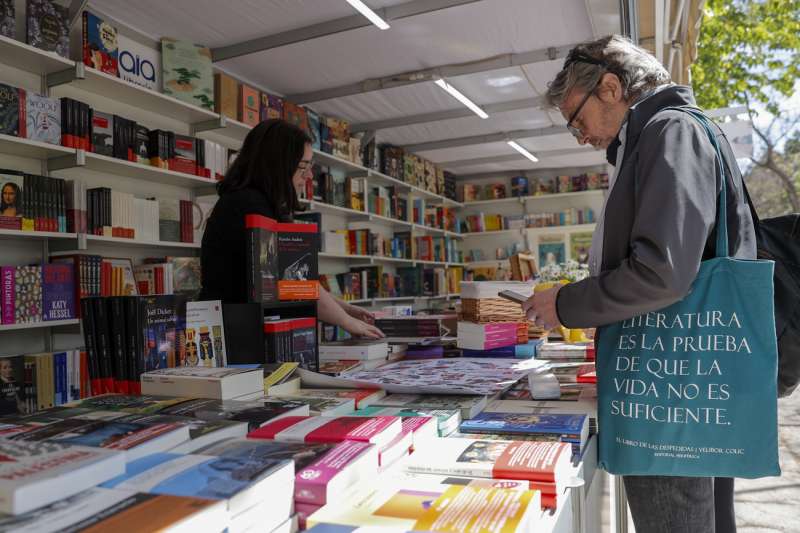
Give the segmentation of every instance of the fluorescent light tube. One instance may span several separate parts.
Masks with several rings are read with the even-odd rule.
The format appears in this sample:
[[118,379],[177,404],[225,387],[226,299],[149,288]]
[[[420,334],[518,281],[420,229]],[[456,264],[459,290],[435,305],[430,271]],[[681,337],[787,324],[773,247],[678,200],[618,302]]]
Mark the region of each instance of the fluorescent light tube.
[[513,148],[522,155],[528,159],[533,162],[539,162],[538,158],[533,155],[533,154],[523,147],[514,141],[507,141],[507,144]]
[[482,119],[487,119],[489,115],[477,105],[459,91],[449,84],[443,79],[437,79],[435,83],[468,108]]
[[372,23],[380,29],[385,30],[389,29],[390,25],[379,16],[370,8],[360,0],[347,0],[348,3]]

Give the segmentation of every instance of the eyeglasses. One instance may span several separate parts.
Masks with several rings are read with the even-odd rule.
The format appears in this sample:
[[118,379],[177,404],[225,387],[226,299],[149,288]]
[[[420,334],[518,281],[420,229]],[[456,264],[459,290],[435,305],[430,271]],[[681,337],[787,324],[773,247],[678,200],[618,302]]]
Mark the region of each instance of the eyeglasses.
[[583,52],[573,49],[568,55],[561,70],[566,69],[574,63],[578,62],[596,65],[602,67],[599,73],[598,78],[591,90],[587,92],[579,105],[569,118],[566,127],[576,139],[580,139],[583,135],[581,129],[574,126],[572,124],[588,100],[593,94],[601,82],[603,75],[608,69],[608,65],[604,60],[595,58]]
[[575,138],[580,139],[583,135],[582,130],[572,124],[588,100],[593,94],[599,85],[604,72],[601,71],[599,78],[590,91],[588,91],[577,108],[575,110],[570,116],[566,126],[568,130]]

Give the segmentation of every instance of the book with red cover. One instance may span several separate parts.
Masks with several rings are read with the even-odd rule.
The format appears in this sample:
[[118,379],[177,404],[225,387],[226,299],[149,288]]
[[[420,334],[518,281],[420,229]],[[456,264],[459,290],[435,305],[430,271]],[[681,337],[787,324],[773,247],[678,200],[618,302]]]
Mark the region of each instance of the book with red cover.
[[279,270],[277,236],[277,221],[260,215],[250,214],[245,216],[245,225],[248,239],[247,260],[248,302],[274,302],[278,300],[278,288]]
[[270,439],[285,442],[334,443],[349,440],[374,444],[380,448],[390,442],[401,433],[402,426],[400,417],[355,417],[349,416],[331,417],[289,416],[272,422],[248,434],[248,438]]
[[351,441],[345,441],[338,444],[328,451],[323,457],[301,469],[296,470],[294,499],[296,503],[316,505],[323,505],[341,500],[348,488],[360,482],[374,477],[378,472],[378,449],[375,445],[363,442]]

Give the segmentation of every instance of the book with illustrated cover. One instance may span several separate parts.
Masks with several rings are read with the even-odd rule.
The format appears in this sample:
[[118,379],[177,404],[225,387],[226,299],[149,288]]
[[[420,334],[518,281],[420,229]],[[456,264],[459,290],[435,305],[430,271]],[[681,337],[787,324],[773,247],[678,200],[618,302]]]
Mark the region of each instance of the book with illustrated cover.
[[208,399],[194,399],[192,400],[184,401],[160,410],[159,414],[189,417],[210,421],[227,420],[249,423],[247,428],[251,431],[280,418],[291,416],[306,416],[309,412],[309,405],[289,400],[283,401],[279,400],[227,401]]
[[17,171],[0,169],[0,228],[6,229],[19,230],[22,228],[22,219],[24,215],[23,208],[24,204],[23,189],[25,182],[23,173]]
[[320,115],[314,111],[308,108],[306,108],[308,123],[307,131],[312,140],[312,148],[315,150],[321,150],[320,123]]
[[60,100],[43,96],[29,91],[26,94],[26,108],[25,112],[26,120],[26,135],[28,139],[59,145],[61,144],[61,104]]
[[288,416],[267,424],[248,434],[248,438],[274,440],[283,442],[336,443],[347,440],[370,443],[380,447],[388,443],[401,433],[402,427],[400,417],[358,417],[348,416],[330,417]]
[[43,321],[72,319],[76,317],[76,306],[73,282],[73,266],[68,264],[44,264],[42,268],[43,290]]
[[[25,137],[25,91],[16,87],[0,83],[0,134],[15,136]],[[0,2],[0,9],[2,9],[2,2]]]
[[14,273],[14,323],[18,324],[29,323],[33,323],[42,321],[42,267],[38,265],[32,266],[20,266],[15,268]]
[[113,76],[118,76],[118,33],[116,28],[91,12],[84,11],[82,17],[82,58],[85,65]]
[[378,472],[378,450],[376,446],[365,442],[345,441],[331,448],[325,455],[314,462],[296,470],[294,497],[296,503],[319,505],[341,501],[346,495],[345,491],[356,484],[375,477]]
[[238,120],[252,127],[256,126],[260,120],[260,104],[259,91],[245,84],[238,85],[237,102],[237,110]]
[[118,47],[118,74],[121,79],[145,88],[156,91],[160,89],[161,63],[160,54],[153,48],[140,44],[136,41],[118,33],[117,39]]
[[169,449],[170,453],[194,453],[199,448],[205,447],[229,438],[242,438],[248,433],[248,424],[243,422],[224,420],[209,420],[162,414],[129,415],[128,419],[134,420],[138,423],[173,423],[188,427],[189,431],[189,439]]
[[391,394],[374,402],[374,406],[397,407],[412,410],[456,410],[460,411],[462,419],[471,419],[484,409],[487,403],[487,396],[459,395],[426,395],[404,394]]
[[227,525],[230,519],[223,503],[205,499],[140,493],[131,491],[99,488],[95,487],[23,514],[0,516],[0,530],[22,533],[53,533],[57,531],[83,532],[90,531],[113,531],[123,527],[128,530],[147,531],[166,531],[174,528],[193,532],[205,527],[210,531],[222,531]]
[[26,0],[26,22],[27,44],[46,51],[53,52],[65,58],[70,58],[69,10],[69,9],[54,0]]
[[114,152],[114,117],[113,115],[95,110],[92,117],[92,148],[95,153],[108,156],[113,158]]
[[513,197],[523,197],[529,195],[529,182],[527,177],[523,176],[517,176],[511,178],[511,189]]
[[211,49],[185,41],[168,38],[161,38],[162,77],[162,92],[186,103],[211,110],[214,110],[214,94]]
[[281,119],[283,115],[283,98],[265,93],[261,93],[260,117],[262,122],[269,119]]
[[278,400],[284,400],[308,405],[310,415],[315,416],[336,416],[349,414],[355,410],[355,400],[351,398],[318,398],[291,396],[292,391],[285,396],[282,395],[270,396],[271,399]]
[[0,0],[0,35],[13,39],[16,37],[15,4],[15,0]]
[[0,415],[5,417],[11,415],[23,414],[27,412],[26,370],[25,365],[24,356],[6,356],[0,358]]
[[92,487],[123,473],[125,469],[125,455],[118,452],[54,442],[29,442],[0,439],[0,481],[0,512],[17,515],[68,497]]
[[227,363],[225,347],[224,327],[222,317],[222,305],[220,300],[187,303],[186,334],[186,356],[179,366],[225,367]]
[[538,237],[538,245],[539,269],[547,265],[557,265],[565,262],[566,258],[564,235],[542,235]]
[[589,435],[589,419],[586,415],[568,414],[527,414],[517,413],[483,412],[472,419],[463,421],[460,426],[459,430],[464,433],[490,433],[514,435],[518,434],[552,440],[571,443],[580,450],[584,448]]
[[308,121],[306,109],[287,100],[282,101],[282,119],[296,126],[306,132],[308,132]]
[[590,232],[584,232],[582,233],[573,233],[569,235],[570,247],[570,259],[576,261],[581,264],[588,264],[589,258],[589,252],[591,247],[593,234]]
[[[453,485],[442,484],[436,480],[399,478],[394,481],[375,485],[353,492],[343,504],[326,505],[309,516],[306,522],[311,531],[351,531],[389,529],[393,531],[435,531],[444,532],[483,531],[511,532],[518,531],[535,531],[540,514],[539,494],[533,491],[511,490],[469,484]],[[320,529],[321,524],[335,524],[357,528]]]
[[303,388],[289,395],[285,395],[287,400],[292,400],[298,397],[300,402],[304,398],[345,398],[354,400],[356,409],[360,409],[368,406],[377,401],[385,396],[385,391],[378,389],[319,389]]
[[150,371],[141,375],[142,394],[204,398],[226,400],[259,392],[263,393],[263,371],[259,369],[237,368],[219,368],[200,366],[186,366],[174,368],[164,368]]
[[142,372],[165,368],[173,368],[181,358],[181,354],[185,349],[182,339],[185,335],[183,318],[185,315],[186,301],[184,297],[177,295],[162,295],[158,296],[144,296],[139,298],[138,320],[136,326],[140,336],[141,345],[143,349],[141,355],[142,359],[140,366]]
[[170,453],[157,453],[128,463],[124,474],[102,484],[101,487],[152,493],[202,498],[226,501],[229,514],[234,517],[239,513],[252,507],[268,496],[275,507],[281,510],[275,514],[288,516],[292,499],[291,491],[281,490],[292,483],[294,478],[294,469],[292,461],[253,457],[215,457],[203,455],[182,455]]
[[278,284],[278,295],[280,300],[316,300],[319,296],[318,267],[319,236],[317,224],[287,223],[277,223],[277,248],[279,279]]
[[133,414],[151,414],[156,413],[171,406],[192,400],[192,398],[169,397],[144,395],[120,394],[102,394],[71,403],[68,407],[81,408],[96,411],[121,411]]
[[258,215],[246,215],[245,220],[248,242],[247,264],[248,284],[248,300],[252,302],[274,302],[278,300],[279,261],[278,256],[278,236],[277,221]]

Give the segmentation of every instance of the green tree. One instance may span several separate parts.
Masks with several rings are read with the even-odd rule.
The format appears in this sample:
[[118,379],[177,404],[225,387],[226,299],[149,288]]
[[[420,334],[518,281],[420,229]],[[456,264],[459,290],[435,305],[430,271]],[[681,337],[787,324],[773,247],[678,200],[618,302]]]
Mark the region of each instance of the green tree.
[[786,209],[800,213],[800,189],[796,159],[785,154],[786,146],[782,143],[798,124],[797,116],[784,110],[781,104],[793,94],[800,75],[800,0],[706,0],[698,45],[698,57],[691,67],[692,81],[699,105],[707,109],[740,105],[746,106],[752,121],[758,113],[760,107],[776,117],[767,129],[754,126],[755,135],[763,142],[764,148],[752,158],[754,169],[765,169],[781,184],[787,204]]

